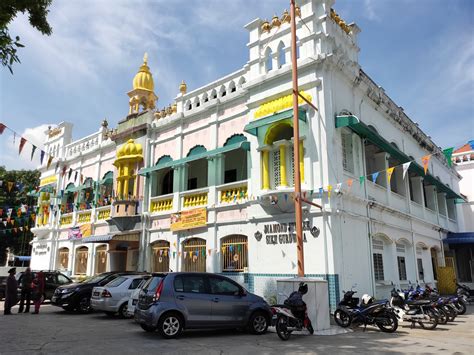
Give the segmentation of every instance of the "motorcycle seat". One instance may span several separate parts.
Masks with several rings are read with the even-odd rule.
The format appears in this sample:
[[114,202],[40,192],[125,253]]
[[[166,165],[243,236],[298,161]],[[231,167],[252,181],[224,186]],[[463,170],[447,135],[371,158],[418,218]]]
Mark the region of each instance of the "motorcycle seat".
[[418,306],[423,305],[427,305],[431,304],[432,301],[430,300],[412,300],[405,302],[409,305],[414,305]]

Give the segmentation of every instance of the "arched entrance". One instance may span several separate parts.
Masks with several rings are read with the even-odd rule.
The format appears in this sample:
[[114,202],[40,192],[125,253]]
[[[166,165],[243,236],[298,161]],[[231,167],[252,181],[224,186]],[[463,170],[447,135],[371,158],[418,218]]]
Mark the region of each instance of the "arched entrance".
[[97,274],[101,273],[106,272],[107,268],[107,246],[105,245],[101,245],[96,248],[96,262],[95,273]]
[[68,269],[69,261],[69,248],[65,247],[61,248],[60,248],[58,252],[58,260],[57,258],[56,268],[59,270],[64,271]]
[[243,272],[248,266],[248,249],[247,236],[241,235],[232,235],[222,238],[221,243],[221,266],[223,272]]
[[76,249],[75,266],[75,274],[78,275],[85,275],[87,272],[88,252],[88,248],[84,246],[83,246]]
[[160,240],[152,244],[152,249],[153,253],[152,262],[152,272],[169,272],[169,256],[170,243],[164,240]]
[[206,272],[206,240],[199,238],[192,238],[183,242],[182,271],[191,272]]

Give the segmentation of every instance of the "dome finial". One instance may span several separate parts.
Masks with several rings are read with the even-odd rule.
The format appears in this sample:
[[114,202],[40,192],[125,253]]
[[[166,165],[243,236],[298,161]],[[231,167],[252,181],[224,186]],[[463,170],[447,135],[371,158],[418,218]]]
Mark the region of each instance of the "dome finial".
[[148,55],[146,51],[144,54],[143,61],[146,66],[148,59]]

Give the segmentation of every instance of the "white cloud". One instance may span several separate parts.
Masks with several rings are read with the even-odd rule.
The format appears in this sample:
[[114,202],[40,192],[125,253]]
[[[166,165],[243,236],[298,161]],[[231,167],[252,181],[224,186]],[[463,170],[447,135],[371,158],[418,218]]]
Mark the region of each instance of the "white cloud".
[[[44,148],[44,143],[46,140],[46,136],[45,132],[51,124],[43,124],[37,127],[27,128],[22,132],[17,135],[8,130],[7,129],[1,137],[3,139],[0,141],[1,149],[4,153],[0,155],[0,166],[5,166],[8,170],[35,169],[39,166],[40,156],[40,150]],[[27,141],[23,147],[21,155],[18,154],[21,137],[25,138]],[[33,160],[30,160],[32,148],[33,143],[37,148],[34,155]]]
[[376,21],[376,22],[380,21],[380,19],[377,14],[375,8],[375,2],[372,0],[364,0],[365,11],[364,13],[367,18],[372,21]]

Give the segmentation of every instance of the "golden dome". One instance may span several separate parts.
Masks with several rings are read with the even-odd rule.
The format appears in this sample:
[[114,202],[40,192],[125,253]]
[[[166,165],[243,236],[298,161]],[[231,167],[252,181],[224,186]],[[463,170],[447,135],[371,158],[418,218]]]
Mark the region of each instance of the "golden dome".
[[268,32],[268,34],[271,30],[271,26],[269,22],[267,21],[269,20],[265,20],[261,25],[261,30],[264,32]]
[[126,144],[121,147],[117,152],[117,158],[135,157],[140,156],[143,154],[142,144],[135,143],[133,139],[129,139]]
[[275,14],[272,19],[272,22],[271,23],[273,27],[279,27],[281,24],[281,22],[277,15]]
[[182,95],[183,93],[183,95],[186,94],[187,90],[187,86],[184,80],[182,80],[182,82],[179,87],[179,89]]
[[143,64],[141,65],[139,70],[137,74],[135,76],[133,80],[133,90],[138,89],[142,89],[152,91],[154,91],[154,83],[152,75],[149,68],[147,64],[147,53],[145,53],[143,60]]
[[287,10],[285,8],[285,10],[282,15],[281,22],[284,23],[290,23],[291,19],[289,14]]

